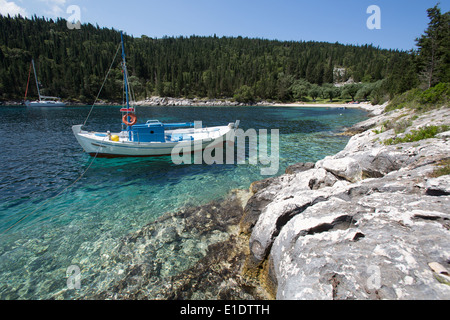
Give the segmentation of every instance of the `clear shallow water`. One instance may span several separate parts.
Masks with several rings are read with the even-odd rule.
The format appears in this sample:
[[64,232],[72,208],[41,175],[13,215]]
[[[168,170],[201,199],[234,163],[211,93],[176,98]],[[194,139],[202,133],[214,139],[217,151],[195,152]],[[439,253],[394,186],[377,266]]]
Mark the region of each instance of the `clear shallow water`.
[[[99,262],[98,251],[106,252],[113,241],[147,224],[167,212],[176,210],[186,205],[200,205],[223,196],[233,189],[246,188],[254,181],[262,179],[259,165],[173,165],[170,158],[118,159],[95,159],[87,173],[75,184],[56,198],[51,199],[76,180],[87,168],[93,159],[84,153],[72,134],[71,125],[83,123],[90,107],[74,107],[49,109],[10,107],[2,107],[0,121],[0,268],[0,299],[45,299],[66,287],[66,269],[73,264],[96,266]],[[315,161],[342,150],[349,138],[334,135],[340,130],[366,118],[366,113],[355,109],[244,107],[151,107],[138,109],[139,120],[156,119],[165,122],[200,121],[209,126],[222,125],[240,119],[242,129],[280,129],[280,169],[278,174],[282,174],[287,166],[299,162]],[[96,107],[88,123],[88,129],[99,131],[120,131],[120,107]],[[89,280],[83,279],[83,285],[89,285]],[[90,277],[95,278],[95,271]]]

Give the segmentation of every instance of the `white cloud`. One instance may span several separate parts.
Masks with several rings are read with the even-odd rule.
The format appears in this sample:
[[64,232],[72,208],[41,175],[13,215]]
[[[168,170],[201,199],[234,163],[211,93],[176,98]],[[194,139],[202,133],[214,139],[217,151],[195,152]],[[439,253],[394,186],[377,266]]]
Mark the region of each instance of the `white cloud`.
[[46,14],[50,16],[56,17],[60,17],[65,14],[65,5],[67,1],[65,0],[38,0],[46,4],[47,8],[44,12]]
[[28,15],[27,14],[26,9],[19,6],[14,2],[9,2],[5,0],[0,0],[0,14],[6,16],[9,14],[11,16],[15,16],[20,15],[24,17]]

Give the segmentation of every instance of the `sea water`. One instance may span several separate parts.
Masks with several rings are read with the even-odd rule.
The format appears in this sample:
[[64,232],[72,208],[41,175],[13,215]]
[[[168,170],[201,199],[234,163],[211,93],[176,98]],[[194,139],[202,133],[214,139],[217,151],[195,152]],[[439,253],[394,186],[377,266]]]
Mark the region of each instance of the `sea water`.
[[[174,165],[170,157],[150,158],[137,158],[95,159],[84,153],[72,133],[71,126],[84,123],[90,107],[40,108],[0,107],[0,299],[48,299],[67,287],[68,269],[76,262],[80,265],[96,265],[99,249],[107,257],[108,245],[150,223],[165,213],[175,211],[186,206],[201,205],[224,196],[234,189],[247,189],[252,182],[263,179],[260,165],[249,164],[207,165]],[[168,122],[202,121],[203,125],[211,126],[226,125],[239,119],[243,130],[278,129],[280,133],[279,168],[277,175],[283,174],[286,167],[299,162],[313,162],[343,150],[349,138],[337,135],[338,132],[366,118],[366,112],[356,109],[278,107],[140,107],[137,112],[140,123],[152,119]],[[119,107],[103,106],[95,107],[87,123],[87,130],[119,132],[121,128]],[[96,272],[91,272],[88,279],[83,279],[83,287],[95,282]]]

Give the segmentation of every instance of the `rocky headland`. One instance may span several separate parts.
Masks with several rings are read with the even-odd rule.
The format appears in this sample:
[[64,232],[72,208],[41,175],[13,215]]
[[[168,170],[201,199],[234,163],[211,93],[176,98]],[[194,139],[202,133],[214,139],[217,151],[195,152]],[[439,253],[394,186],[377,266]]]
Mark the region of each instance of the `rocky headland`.
[[297,164],[287,169],[287,174],[255,183],[250,187],[253,195],[246,204],[240,230],[249,235],[249,253],[245,268],[260,274],[263,286],[277,299],[450,299],[449,271],[450,262],[450,177],[447,172],[450,158],[450,108],[445,107],[427,112],[418,113],[405,109],[382,113],[349,129],[353,135],[345,149],[314,164]]

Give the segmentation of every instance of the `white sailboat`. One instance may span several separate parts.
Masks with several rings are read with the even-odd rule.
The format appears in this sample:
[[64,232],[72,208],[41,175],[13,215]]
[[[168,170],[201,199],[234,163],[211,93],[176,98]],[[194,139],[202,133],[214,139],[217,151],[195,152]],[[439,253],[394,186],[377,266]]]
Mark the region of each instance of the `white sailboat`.
[[[31,101],[26,100],[27,98],[29,83],[30,77],[30,73],[28,79],[28,81],[25,96],[25,105],[28,107],[62,107],[66,106],[66,104],[62,102],[60,98],[56,97],[46,96],[42,96],[40,92],[39,84],[37,75],[33,58],[31,63],[33,68],[39,99],[38,101]],[[30,67],[30,72],[31,74],[31,65]]]
[[90,132],[82,129],[84,125],[76,125],[72,127],[73,132],[77,140],[84,150],[92,156],[99,157],[136,157],[169,156],[175,147],[192,152],[197,152],[202,150],[209,146],[225,142],[225,137],[229,134],[233,134],[239,125],[239,121],[223,126],[204,128],[193,123],[163,123],[157,120],[150,120],[141,124],[137,124],[137,118],[135,114],[135,108],[130,106],[129,95],[129,87],[124,45],[122,32],[121,35],[122,57],[122,63],[126,101],[126,106],[120,110],[122,113],[122,131],[117,133],[105,132]]

